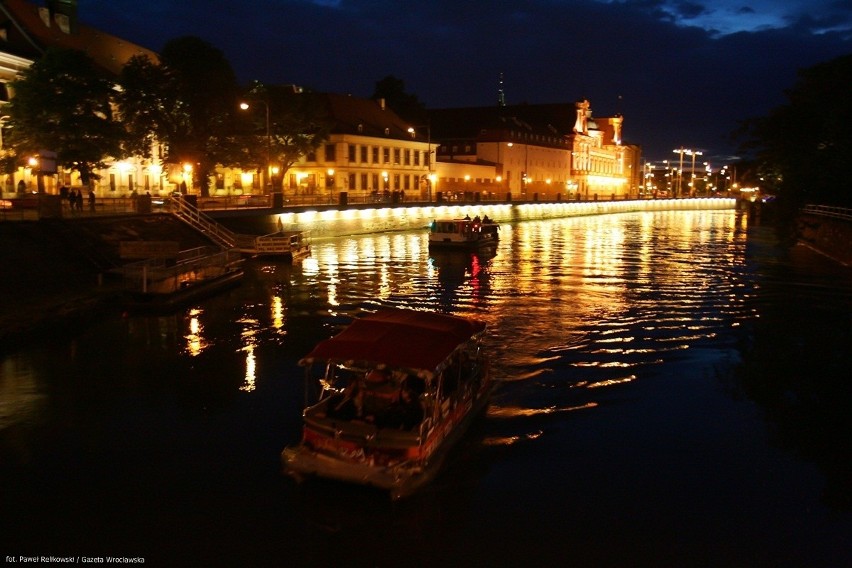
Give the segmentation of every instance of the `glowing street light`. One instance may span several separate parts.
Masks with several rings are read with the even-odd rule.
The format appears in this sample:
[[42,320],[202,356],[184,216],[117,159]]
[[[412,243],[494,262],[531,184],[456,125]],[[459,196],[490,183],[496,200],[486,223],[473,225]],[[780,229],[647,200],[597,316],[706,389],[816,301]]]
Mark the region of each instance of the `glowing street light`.
[[703,152],[682,147],[678,149],[674,149],[673,152],[680,155],[679,162],[680,163],[678,171],[677,192],[676,191],[678,198],[681,194],[682,182],[683,160],[684,154],[692,156],[691,181],[689,185],[694,192],[695,170],[695,160],[696,156],[703,155]]
[[416,137],[416,128],[426,128],[427,132],[427,149],[426,159],[427,171],[426,178],[429,182],[427,185],[427,200],[431,203],[432,193],[432,187],[434,183],[432,172],[432,159],[431,136],[431,127],[430,123],[425,125],[415,125],[408,128],[407,131],[412,135],[412,139]]
[[[259,98],[256,102],[262,103],[265,107],[265,119],[266,141],[266,165],[264,175],[264,191],[270,184],[269,177],[271,162],[271,143],[270,120],[270,110],[268,102]],[[241,102],[239,105],[240,109],[247,110],[251,108],[250,104],[247,102]]]

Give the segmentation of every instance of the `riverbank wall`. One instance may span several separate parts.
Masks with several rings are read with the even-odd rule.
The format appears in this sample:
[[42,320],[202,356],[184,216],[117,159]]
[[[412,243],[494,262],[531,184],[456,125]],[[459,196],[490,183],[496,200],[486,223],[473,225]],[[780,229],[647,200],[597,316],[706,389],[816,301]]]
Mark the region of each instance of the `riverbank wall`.
[[215,219],[234,231],[258,234],[268,234],[279,230],[308,232],[312,240],[395,231],[426,229],[434,219],[488,217],[498,223],[513,223],[526,221],[646,211],[673,211],[735,209],[737,200],[730,198],[697,198],[691,199],[634,200],[579,202],[509,202],[505,203],[485,202],[465,202],[461,203],[396,205],[391,207],[381,207],[365,205],[340,208],[336,206],[300,208],[251,214],[244,212],[225,211],[208,213]]

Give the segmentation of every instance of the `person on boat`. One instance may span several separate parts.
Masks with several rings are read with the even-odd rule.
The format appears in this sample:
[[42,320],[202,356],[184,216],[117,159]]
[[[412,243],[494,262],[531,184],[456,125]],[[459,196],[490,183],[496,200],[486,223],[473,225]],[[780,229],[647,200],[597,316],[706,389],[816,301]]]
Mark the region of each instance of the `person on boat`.
[[397,401],[399,394],[399,382],[394,382],[389,371],[381,369],[372,369],[366,374],[364,385],[366,391],[364,397],[364,411],[366,415],[377,415],[386,410],[389,405]]
[[479,224],[482,222],[478,214],[473,219],[473,223],[478,225]]
[[398,401],[391,405],[383,414],[378,425],[383,428],[406,430],[411,430],[422,422],[424,415],[424,410],[418,399],[417,395],[409,388],[403,387],[400,393]]
[[487,214],[483,217],[482,222],[484,224],[489,224],[492,222],[488,216]]

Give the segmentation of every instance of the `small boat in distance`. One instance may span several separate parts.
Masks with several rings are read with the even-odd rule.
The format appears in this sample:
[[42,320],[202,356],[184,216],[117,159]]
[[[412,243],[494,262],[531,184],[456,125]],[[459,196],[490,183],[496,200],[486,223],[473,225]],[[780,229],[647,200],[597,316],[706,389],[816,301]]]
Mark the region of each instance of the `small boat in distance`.
[[475,249],[483,247],[497,247],[499,225],[486,217],[481,221],[478,216],[473,219],[466,217],[462,219],[436,219],[430,225],[429,246],[433,248],[464,249]]
[[446,454],[486,405],[493,385],[481,344],[486,327],[483,321],[432,312],[388,308],[355,320],[339,334],[318,344],[300,363],[306,367],[306,389],[314,385],[317,400],[309,401],[303,413],[303,434],[299,444],[283,449],[282,456],[283,471],[298,480],[311,475],[385,489],[395,499],[407,496],[435,477]]

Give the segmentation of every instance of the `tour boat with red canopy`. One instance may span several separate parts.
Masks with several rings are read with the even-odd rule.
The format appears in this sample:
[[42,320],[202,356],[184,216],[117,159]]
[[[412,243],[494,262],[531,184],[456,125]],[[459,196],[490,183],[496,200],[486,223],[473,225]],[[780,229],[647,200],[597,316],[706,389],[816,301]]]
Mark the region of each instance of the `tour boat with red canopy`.
[[309,385],[315,385],[316,400],[309,401],[303,413],[304,422],[301,442],[282,451],[282,464],[285,472],[298,479],[311,475],[387,489],[394,499],[409,495],[436,475],[446,454],[486,405],[493,386],[481,344],[487,326],[482,321],[451,315],[404,309],[387,309],[358,318],[336,336],[320,342],[300,363],[305,366]]

